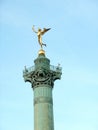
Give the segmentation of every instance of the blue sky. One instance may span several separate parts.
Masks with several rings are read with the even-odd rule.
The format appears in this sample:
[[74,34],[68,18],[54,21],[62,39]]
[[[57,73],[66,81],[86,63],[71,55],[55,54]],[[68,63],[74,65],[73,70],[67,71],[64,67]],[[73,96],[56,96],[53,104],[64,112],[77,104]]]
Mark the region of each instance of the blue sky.
[[40,48],[38,44],[36,35],[32,32],[32,26],[35,25],[36,29],[39,27],[43,28],[46,27],[46,28],[50,27],[52,29],[43,36],[43,40],[47,45],[45,49],[47,57],[51,60],[51,64],[56,66],[60,62],[62,69],[62,77],[60,81],[56,81],[53,91],[54,109],[54,122],[55,130],[98,130],[98,1],[96,0],[48,0],[50,1],[42,0],[31,0],[27,1],[21,0],[1,0],[0,3],[0,57],[1,61],[0,66],[0,106],[0,130],[32,130],[34,126],[33,113],[33,91],[29,83],[25,83],[22,76],[22,72],[25,65],[28,67],[34,65],[33,61],[38,57],[38,51]]

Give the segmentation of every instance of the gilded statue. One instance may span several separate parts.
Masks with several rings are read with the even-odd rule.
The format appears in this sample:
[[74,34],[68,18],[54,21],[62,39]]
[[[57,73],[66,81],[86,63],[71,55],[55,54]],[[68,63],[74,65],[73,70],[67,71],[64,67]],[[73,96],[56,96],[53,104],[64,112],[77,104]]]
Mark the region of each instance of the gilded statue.
[[43,43],[42,40],[42,35],[44,34],[52,28],[46,28],[40,29],[39,27],[37,32],[35,29],[33,24],[32,30],[36,33],[38,37],[38,41],[42,49],[42,46],[46,46],[47,45]]

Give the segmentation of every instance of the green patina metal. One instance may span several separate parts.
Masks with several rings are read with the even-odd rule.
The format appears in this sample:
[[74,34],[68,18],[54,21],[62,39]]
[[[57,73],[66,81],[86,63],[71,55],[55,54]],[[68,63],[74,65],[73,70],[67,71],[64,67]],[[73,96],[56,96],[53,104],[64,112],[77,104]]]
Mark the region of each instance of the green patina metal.
[[[52,89],[54,85],[54,81],[61,78],[62,70],[62,68],[58,66],[55,67],[55,66],[50,65],[50,61],[49,59],[45,57],[45,53],[39,53],[38,57],[34,61],[35,65],[29,68],[25,68],[24,72],[23,70],[23,75],[25,82],[30,82],[34,91],[34,130],[54,130],[53,112],[53,104],[52,93]],[[41,51],[43,51],[42,49]]]

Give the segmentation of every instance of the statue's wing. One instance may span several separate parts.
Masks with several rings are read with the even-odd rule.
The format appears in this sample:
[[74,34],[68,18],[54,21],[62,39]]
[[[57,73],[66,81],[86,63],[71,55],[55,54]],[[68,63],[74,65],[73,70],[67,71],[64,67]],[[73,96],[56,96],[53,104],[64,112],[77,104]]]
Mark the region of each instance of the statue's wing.
[[52,28],[48,28],[46,29],[45,27],[41,33],[42,35],[46,32],[50,30]]

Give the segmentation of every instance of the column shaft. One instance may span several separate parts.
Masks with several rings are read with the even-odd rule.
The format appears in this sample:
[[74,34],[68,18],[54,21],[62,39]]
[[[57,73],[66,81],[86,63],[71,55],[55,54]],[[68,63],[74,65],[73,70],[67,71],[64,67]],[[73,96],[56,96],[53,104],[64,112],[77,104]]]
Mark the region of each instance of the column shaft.
[[53,115],[53,108],[52,93],[52,88],[50,86],[46,85],[45,87],[45,85],[43,86],[34,88],[34,130],[54,130],[54,126]]

